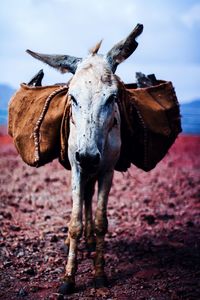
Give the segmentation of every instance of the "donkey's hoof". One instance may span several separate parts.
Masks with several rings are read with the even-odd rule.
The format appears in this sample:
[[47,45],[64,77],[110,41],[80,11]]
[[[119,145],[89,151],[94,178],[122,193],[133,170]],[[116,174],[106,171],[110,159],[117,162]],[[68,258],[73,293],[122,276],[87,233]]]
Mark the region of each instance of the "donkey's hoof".
[[108,286],[108,282],[107,277],[106,275],[102,275],[100,276],[96,276],[95,279],[95,288],[99,289],[98,288],[106,287]]
[[67,278],[60,287],[59,289],[59,293],[63,295],[65,295],[73,293],[75,290],[75,281],[73,279],[69,278]]

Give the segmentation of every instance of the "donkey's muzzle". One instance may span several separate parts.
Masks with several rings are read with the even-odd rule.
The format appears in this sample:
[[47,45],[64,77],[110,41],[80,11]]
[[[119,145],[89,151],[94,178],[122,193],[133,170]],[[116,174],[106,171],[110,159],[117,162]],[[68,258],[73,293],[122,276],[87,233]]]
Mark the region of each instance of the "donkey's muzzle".
[[99,152],[91,154],[92,153],[82,153],[78,151],[75,154],[76,161],[80,164],[81,168],[86,169],[90,169],[96,167],[98,167],[100,163],[100,154]]

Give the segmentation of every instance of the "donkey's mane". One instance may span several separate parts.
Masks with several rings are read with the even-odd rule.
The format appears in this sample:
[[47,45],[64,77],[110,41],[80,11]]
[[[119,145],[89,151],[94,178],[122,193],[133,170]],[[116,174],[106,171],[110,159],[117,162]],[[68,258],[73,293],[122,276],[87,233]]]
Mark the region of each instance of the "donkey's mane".
[[96,45],[89,49],[89,53],[92,55],[93,55],[97,54],[101,46],[102,42],[102,40],[100,40]]

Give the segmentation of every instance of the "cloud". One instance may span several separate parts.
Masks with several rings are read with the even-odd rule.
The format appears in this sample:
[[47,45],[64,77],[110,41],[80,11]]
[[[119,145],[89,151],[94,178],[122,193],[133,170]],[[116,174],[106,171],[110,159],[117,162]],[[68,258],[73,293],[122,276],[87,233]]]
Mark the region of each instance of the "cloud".
[[199,26],[200,28],[200,3],[197,3],[195,4],[181,16],[181,19],[185,25],[189,28],[193,28],[195,26]]
[[[87,0],[82,1],[78,0],[9,0],[1,2],[0,17],[1,54],[0,59],[0,82],[9,83],[15,87],[22,81],[28,81],[39,69],[44,68],[46,75],[46,83],[59,82],[66,80],[66,76],[60,74],[25,54],[25,49],[46,53],[52,53],[69,54],[77,56],[86,56],[89,48],[103,38],[101,52],[105,53],[117,42],[125,37],[137,23],[144,23],[144,33],[138,38],[139,46],[137,50],[118,70],[118,74],[126,81],[133,80],[135,71],[150,70],[151,73],[165,70],[166,74],[160,73],[165,78],[174,78],[174,74],[178,75],[179,88],[185,91],[185,85],[187,74],[187,69],[196,64],[193,77],[197,77],[200,64],[198,36],[194,25],[190,28],[187,24],[197,24],[198,20],[199,5],[197,0],[162,0],[149,1],[145,0],[103,0],[99,1]],[[190,79],[190,91],[194,88],[196,92],[198,88],[195,80],[195,88]],[[185,71],[181,74],[175,71],[179,68]],[[185,99],[190,96],[185,92]],[[191,97],[195,94],[191,92]]]

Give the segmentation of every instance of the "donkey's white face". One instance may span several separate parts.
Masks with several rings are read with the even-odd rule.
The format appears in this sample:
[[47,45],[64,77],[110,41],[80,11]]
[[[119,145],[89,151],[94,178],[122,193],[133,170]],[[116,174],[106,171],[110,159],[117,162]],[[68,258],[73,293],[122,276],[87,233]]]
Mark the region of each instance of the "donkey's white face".
[[69,95],[71,96],[72,108],[72,118],[70,123],[69,150],[69,159],[72,165],[77,164],[83,169],[90,169],[95,167],[97,171],[102,166],[106,164],[108,168],[112,169],[117,161],[120,150],[120,118],[118,108],[116,101],[118,92],[118,86],[116,77],[114,74],[118,65],[132,54],[137,47],[136,37],[142,33],[143,26],[138,24],[128,37],[116,44],[104,57],[97,54],[100,46],[100,43],[92,50],[90,55],[85,59],[83,59],[67,55],[49,55],[36,53],[29,50],[26,51],[36,58],[63,72],[69,71],[74,75],[69,86]]
[[[81,167],[87,169],[87,168],[100,167],[102,163],[105,163],[108,147],[111,151],[110,155],[114,156],[115,160],[117,159],[121,144],[120,143],[120,121],[118,107],[116,102],[118,91],[118,85],[116,77],[113,73],[104,57],[96,54],[88,57],[79,64],[69,86],[69,94],[71,98],[72,117],[70,127],[69,149],[73,148],[75,159]],[[75,160],[72,156],[70,160]]]

